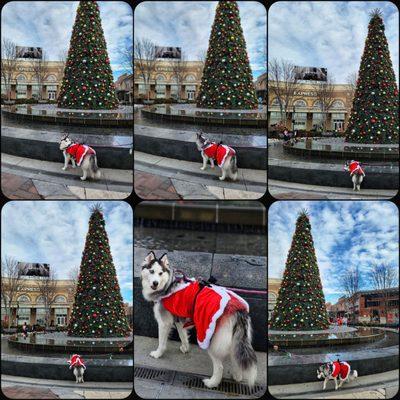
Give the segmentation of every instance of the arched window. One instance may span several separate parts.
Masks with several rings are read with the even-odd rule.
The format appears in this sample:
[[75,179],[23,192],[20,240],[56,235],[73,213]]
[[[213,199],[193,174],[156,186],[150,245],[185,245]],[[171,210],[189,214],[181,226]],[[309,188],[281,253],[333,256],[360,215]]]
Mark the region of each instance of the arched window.
[[37,296],[36,303],[45,303],[45,300],[43,296],[39,296],[38,298]]
[[160,82],[164,82],[166,80],[164,75],[157,75],[156,77],[156,81]]
[[336,109],[344,109],[345,107],[344,102],[340,100],[334,100],[332,103],[331,108]]
[[16,79],[18,83],[21,83],[26,82],[26,76],[22,74],[18,75]]
[[45,80],[48,82],[56,82],[57,80],[55,76],[53,75],[48,75]]
[[305,100],[297,100],[294,102],[294,106],[297,107],[303,107],[303,108],[307,107],[307,104]]
[[313,108],[316,108],[321,109],[322,107],[322,102],[320,100],[316,100],[313,104]]
[[197,80],[196,79],[193,75],[188,75],[185,77],[185,81],[189,82],[193,82]]
[[22,295],[18,297],[17,301],[20,303],[29,303],[31,302],[31,298],[30,300],[29,296],[25,295]]
[[54,300],[55,303],[63,303],[67,302],[67,301],[66,297],[61,295],[57,295]]
[[[278,98],[274,98],[271,103],[272,106],[279,106],[280,104]],[[282,103],[284,106],[285,102],[282,98]]]

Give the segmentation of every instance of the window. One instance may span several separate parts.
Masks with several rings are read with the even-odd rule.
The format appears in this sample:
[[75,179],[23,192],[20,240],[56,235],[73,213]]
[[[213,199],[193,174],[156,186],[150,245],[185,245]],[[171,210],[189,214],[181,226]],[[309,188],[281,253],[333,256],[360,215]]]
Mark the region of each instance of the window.
[[306,126],[307,118],[307,113],[303,113],[295,112],[297,113],[293,113],[292,121],[294,130],[305,130]]
[[195,98],[195,96],[196,86],[192,85],[188,85],[185,87],[186,97],[189,100],[194,100]]
[[36,323],[40,325],[45,325],[46,315],[46,309],[42,307],[40,308],[36,308]]
[[27,96],[27,91],[26,78],[24,75],[20,74],[21,75],[18,75],[16,79],[17,83],[16,88],[16,97],[17,99],[22,98],[26,98]]
[[66,297],[61,295],[57,295],[54,300],[55,303],[66,303],[67,301]]
[[380,302],[378,301],[374,301],[368,300],[366,299],[365,303],[365,307],[370,307],[379,306]]
[[316,108],[321,109],[322,107],[322,102],[319,100],[318,100],[314,102],[313,107],[314,108]]
[[30,322],[30,308],[25,308],[19,307],[21,308],[17,309],[18,321],[18,325],[23,325],[23,324],[25,321],[28,325]]
[[344,109],[345,107],[344,103],[342,103],[344,102],[340,100],[336,100],[332,102],[331,107],[331,108],[336,109]]
[[269,124],[270,126],[278,123],[282,120],[282,116],[280,112],[276,112],[272,111],[270,113]]
[[57,80],[55,76],[53,75],[49,75],[44,79],[48,82],[56,82]]
[[67,309],[65,308],[57,308],[55,309],[56,325],[63,326],[67,324]]
[[196,78],[192,75],[188,75],[185,77],[185,81],[190,82],[195,82],[196,80]]
[[298,107],[302,108],[300,107],[304,108],[307,107],[307,103],[303,100],[296,100],[293,104],[296,108]]
[[31,300],[30,299],[27,295],[22,295],[18,297],[17,301],[20,303],[30,303]]
[[322,113],[313,113],[312,116],[312,123],[313,129],[317,129],[321,127],[322,127],[324,118],[324,114]]
[[146,85],[144,84],[138,84],[138,93],[141,94],[147,94]]
[[[278,106],[279,108],[280,104],[278,98],[274,98],[271,103],[271,106]],[[282,105],[286,104],[285,103],[282,99]]]

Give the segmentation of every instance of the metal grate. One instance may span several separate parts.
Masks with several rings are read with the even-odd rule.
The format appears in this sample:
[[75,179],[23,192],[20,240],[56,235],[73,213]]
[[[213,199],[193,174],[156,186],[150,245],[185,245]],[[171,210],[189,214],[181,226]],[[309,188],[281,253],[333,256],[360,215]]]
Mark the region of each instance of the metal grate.
[[178,383],[185,387],[205,390],[210,391],[214,391],[228,394],[239,395],[254,396],[261,397],[265,392],[265,387],[261,385],[256,385],[251,388],[247,385],[235,382],[236,381],[223,380],[218,387],[210,389],[205,386],[202,380],[204,377],[197,376],[193,375],[185,374],[177,372],[174,380],[174,384]]
[[134,377],[137,378],[153,380],[164,382],[171,382],[173,377],[174,371],[164,370],[155,369],[144,367],[135,367],[134,370]]

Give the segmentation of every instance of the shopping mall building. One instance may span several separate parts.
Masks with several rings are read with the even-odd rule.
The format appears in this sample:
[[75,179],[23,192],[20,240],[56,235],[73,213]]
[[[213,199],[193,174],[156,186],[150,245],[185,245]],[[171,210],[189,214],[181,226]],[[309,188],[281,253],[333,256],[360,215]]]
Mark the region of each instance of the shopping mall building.
[[[32,60],[24,59],[19,59],[17,63],[15,71],[12,76],[10,88],[11,94],[11,100],[20,99],[40,99],[40,90],[42,90],[42,99],[57,100],[62,82],[65,62],[61,61],[48,61],[46,64],[46,74],[41,86],[40,85],[34,71],[32,64]],[[116,94],[120,103],[125,104],[132,104],[132,82],[133,84],[132,74],[124,74],[119,77],[115,83]],[[1,94],[2,98],[7,98],[7,88],[3,77],[1,77]]]
[[[11,326],[21,325],[25,322],[30,325],[35,324],[44,325],[46,312],[44,304],[44,298],[40,293],[37,281],[42,278],[27,275],[24,279],[19,291],[17,292],[11,305]],[[64,326],[68,324],[70,317],[74,300],[74,285],[72,280],[57,280],[55,294],[53,297],[53,302],[50,307],[50,325],[57,326]],[[3,296],[6,296],[6,305],[9,300],[7,294],[2,294],[2,298],[1,319],[5,324],[9,318],[3,303]],[[7,278],[2,276],[2,285],[7,286]]]
[[[322,125],[323,119],[323,115],[317,95],[312,84],[308,83],[300,83],[298,89],[294,93],[293,99],[290,100],[288,110],[288,120],[286,126],[289,130],[301,130],[310,131]],[[342,131],[346,129],[352,105],[353,95],[353,91],[349,85],[341,84],[335,85],[334,94],[330,107],[327,112],[327,124],[326,129],[333,130]],[[278,100],[273,90],[271,82],[268,82],[269,87],[268,94],[268,126],[279,124],[282,119]]]

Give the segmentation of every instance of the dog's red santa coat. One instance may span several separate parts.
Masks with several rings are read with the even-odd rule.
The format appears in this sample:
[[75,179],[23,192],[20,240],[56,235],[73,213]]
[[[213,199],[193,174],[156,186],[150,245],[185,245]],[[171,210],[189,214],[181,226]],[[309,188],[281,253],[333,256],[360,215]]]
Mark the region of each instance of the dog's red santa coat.
[[164,307],[174,315],[182,318],[186,318],[191,320],[189,324],[185,324],[185,328],[191,325],[196,327],[198,344],[203,349],[207,349],[209,345],[216,328],[217,323],[221,316],[233,313],[237,310],[244,310],[249,311],[249,307],[247,302],[235,293],[225,288],[215,285],[205,286],[202,290],[198,281],[194,280],[192,281],[178,284],[174,291],[167,295],[162,297],[161,301]]
[[360,163],[357,161],[352,161],[349,166],[350,176],[351,176],[355,173],[363,175],[366,175],[361,167]]
[[343,380],[347,379],[350,373],[350,365],[346,362],[340,362],[336,361],[331,364],[333,364],[333,368],[332,377],[336,378],[340,376],[341,379]]
[[218,144],[214,142],[212,142],[209,144],[204,148],[202,150],[206,156],[216,161],[218,166],[221,167],[224,163],[226,159],[229,155],[232,156],[236,154],[235,150],[228,146],[222,144]]
[[74,367],[82,367],[85,369],[86,369],[85,365],[83,361],[83,360],[80,355],[76,354],[73,354],[68,362],[69,364],[70,362],[70,369]]
[[95,150],[88,146],[83,144],[75,143],[74,143],[66,149],[66,152],[73,157],[73,158],[78,166],[80,166],[82,162],[85,155],[88,154],[96,154]]

